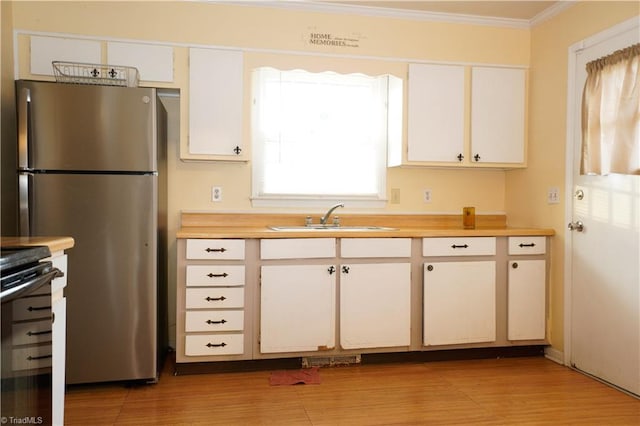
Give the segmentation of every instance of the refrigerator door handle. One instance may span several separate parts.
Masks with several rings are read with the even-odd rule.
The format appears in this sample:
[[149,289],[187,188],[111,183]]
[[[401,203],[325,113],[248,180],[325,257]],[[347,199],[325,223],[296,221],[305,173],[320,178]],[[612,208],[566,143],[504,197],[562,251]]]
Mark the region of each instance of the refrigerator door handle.
[[23,171],[19,173],[18,178],[19,218],[18,216],[19,228],[19,235],[24,236],[29,236],[31,231],[30,227],[32,215],[32,210],[30,207],[32,204],[31,199],[32,195],[31,192],[33,176],[33,173]]
[[29,136],[30,125],[30,119],[29,114],[30,110],[29,105],[31,101],[31,89],[22,86],[18,94],[18,167],[21,171],[29,168],[29,152],[28,154],[30,134]]

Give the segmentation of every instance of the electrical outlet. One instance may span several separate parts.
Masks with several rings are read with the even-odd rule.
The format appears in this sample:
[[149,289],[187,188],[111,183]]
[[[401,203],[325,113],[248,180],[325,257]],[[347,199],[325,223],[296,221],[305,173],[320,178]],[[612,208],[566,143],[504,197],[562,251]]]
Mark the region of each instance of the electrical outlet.
[[212,187],[211,197],[211,201],[214,202],[218,202],[222,201],[222,188],[217,186],[213,186],[215,187]]
[[423,193],[423,197],[424,203],[431,203],[432,201],[432,190],[430,189],[425,189]]
[[547,196],[547,200],[548,204],[559,204],[560,202],[560,192],[558,187],[550,187],[548,190]]
[[398,188],[392,188],[391,191],[391,204],[399,204],[400,202],[400,189]]

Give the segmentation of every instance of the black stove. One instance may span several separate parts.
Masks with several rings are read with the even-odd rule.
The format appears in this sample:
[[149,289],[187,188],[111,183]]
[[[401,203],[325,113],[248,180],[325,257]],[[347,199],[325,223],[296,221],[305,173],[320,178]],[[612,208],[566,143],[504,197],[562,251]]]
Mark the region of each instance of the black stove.
[[1,285],[0,298],[1,307],[0,312],[0,423],[13,423],[18,420],[22,423],[33,423],[52,426],[53,400],[53,330],[55,318],[53,314],[50,282],[57,277],[62,276],[62,272],[53,266],[51,261],[45,259],[51,256],[49,248],[45,246],[0,247],[0,281]]
[[22,246],[18,247],[0,247],[0,272],[4,272],[8,270],[16,268],[23,265],[38,262],[43,259],[51,256],[50,249],[46,246]]
[[0,289],[3,301],[8,291],[36,277],[47,274],[52,271],[53,267],[51,262],[42,262],[42,260],[51,256],[50,249],[46,246],[31,246],[27,247],[4,247],[0,248]]

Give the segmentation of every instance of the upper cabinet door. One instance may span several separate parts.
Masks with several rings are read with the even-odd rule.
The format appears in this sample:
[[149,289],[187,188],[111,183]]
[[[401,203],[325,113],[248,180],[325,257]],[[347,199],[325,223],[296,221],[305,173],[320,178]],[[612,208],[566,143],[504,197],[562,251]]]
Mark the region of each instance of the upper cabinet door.
[[445,162],[460,163],[464,159],[465,97],[465,70],[463,66],[453,65],[409,64],[408,105],[408,138],[407,161],[412,162]]
[[471,162],[476,163],[511,163],[522,164],[526,161],[524,157],[525,149],[525,70],[521,69],[489,67],[472,67],[471,117]]
[[111,64],[135,67],[139,72],[140,80],[158,82],[165,82],[169,83],[174,81],[173,47],[167,46],[140,43],[118,42],[107,42],[107,63]]
[[181,157],[185,159],[246,161],[246,151],[243,146],[242,135],[243,64],[243,55],[242,51],[199,48],[189,48],[189,126],[188,149],[182,151]]

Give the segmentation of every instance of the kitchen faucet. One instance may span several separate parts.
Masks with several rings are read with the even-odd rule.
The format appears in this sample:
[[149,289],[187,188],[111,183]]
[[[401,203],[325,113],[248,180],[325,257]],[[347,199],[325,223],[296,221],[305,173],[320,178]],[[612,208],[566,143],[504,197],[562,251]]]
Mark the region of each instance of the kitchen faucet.
[[333,205],[320,220],[320,224],[323,225],[325,225],[331,214],[334,210],[340,207],[344,207],[344,205],[343,203],[340,203]]

